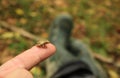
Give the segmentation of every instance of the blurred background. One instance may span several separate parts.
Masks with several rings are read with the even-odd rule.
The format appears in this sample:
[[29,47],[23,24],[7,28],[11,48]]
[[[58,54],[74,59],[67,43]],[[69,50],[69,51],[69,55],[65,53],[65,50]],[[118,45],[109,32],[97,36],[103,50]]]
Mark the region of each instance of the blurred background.
[[[0,0],[0,64],[2,64],[6,61],[12,58],[16,55],[29,48],[33,46],[38,38],[47,38],[49,34],[49,31],[50,25],[55,17],[59,14],[62,13],[68,13],[72,15],[74,23],[74,28],[72,34],[72,36],[81,40],[91,48],[93,52],[92,53],[96,60],[102,63],[102,64],[110,75],[111,78],[120,78],[120,27],[120,0],[102,0],[104,1],[96,0],[89,0],[91,1],[85,0]],[[39,67],[36,66],[30,71],[34,74],[35,78],[39,78],[39,77],[44,75],[44,71]]]

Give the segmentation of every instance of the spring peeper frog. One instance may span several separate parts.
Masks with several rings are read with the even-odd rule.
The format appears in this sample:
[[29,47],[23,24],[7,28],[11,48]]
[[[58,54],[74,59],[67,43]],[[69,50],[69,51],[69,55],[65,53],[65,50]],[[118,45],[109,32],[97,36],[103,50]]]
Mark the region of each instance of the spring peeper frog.
[[43,40],[39,40],[36,45],[38,47],[43,48],[47,48],[46,45],[46,44],[50,43],[48,40],[44,39]]

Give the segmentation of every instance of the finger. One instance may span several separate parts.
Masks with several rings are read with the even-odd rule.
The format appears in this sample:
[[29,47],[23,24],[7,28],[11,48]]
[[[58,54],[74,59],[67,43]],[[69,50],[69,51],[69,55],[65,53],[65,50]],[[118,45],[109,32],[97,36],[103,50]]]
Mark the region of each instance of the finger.
[[17,69],[15,70],[4,77],[5,78],[33,78],[32,74],[28,71],[24,69]]
[[25,51],[14,58],[4,64],[0,67],[0,75],[4,75],[16,69],[17,68],[23,68],[28,70],[28,69],[32,68],[32,67],[40,62],[53,54],[54,54],[55,50],[56,50],[54,46],[55,45],[53,45],[49,43],[50,44],[46,44],[47,48],[40,48],[36,46],[34,46],[31,48]]

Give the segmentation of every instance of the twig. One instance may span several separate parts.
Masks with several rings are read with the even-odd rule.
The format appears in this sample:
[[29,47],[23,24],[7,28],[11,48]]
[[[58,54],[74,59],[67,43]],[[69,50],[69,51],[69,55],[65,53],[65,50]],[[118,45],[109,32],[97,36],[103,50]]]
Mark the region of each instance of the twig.
[[0,25],[5,28],[13,31],[20,34],[21,35],[27,38],[34,40],[39,40],[39,38],[32,34],[26,31],[25,30],[12,25],[10,25],[7,23],[3,21],[0,21]]
[[104,57],[94,52],[95,53],[92,53],[95,58],[96,59],[104,63],[111,64],[113,63],[113,59]]

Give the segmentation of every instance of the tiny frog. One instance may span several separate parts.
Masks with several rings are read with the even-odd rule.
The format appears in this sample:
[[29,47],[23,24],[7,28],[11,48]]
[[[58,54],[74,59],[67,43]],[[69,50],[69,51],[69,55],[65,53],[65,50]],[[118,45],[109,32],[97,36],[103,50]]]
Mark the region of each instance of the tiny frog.
[[47,48],[46,45],[46,44],[51,43],[47,40],[39,40],[36,45],[37,46],[41,48]]

